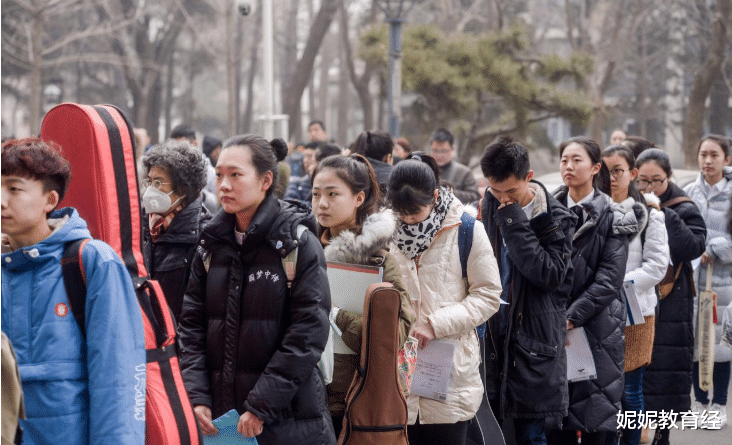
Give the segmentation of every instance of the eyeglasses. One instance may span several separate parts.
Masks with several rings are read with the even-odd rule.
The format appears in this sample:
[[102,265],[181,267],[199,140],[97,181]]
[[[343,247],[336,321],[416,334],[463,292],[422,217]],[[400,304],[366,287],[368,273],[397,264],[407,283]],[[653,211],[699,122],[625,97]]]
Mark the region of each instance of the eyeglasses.
[[644,189],[648,187],[649,185],[654,188],[661,185],[666,181],[667,177],[666,177],[662,179],[657,179],[648,181],[644,180],[638,180],[637,183],[640,189]]
[[172,183],[164,182],[157,180],[149,181],[151,180],[147,179],[143,181],[143,186],[147,188],[151,186],[159,190],[160,190],[161,186],[164,185],[172,185]]
[[618,179],[626,172],[630,170],[621,169],[617,168],[619,169],[614,169],[610,171],[610,174],[616,179]]

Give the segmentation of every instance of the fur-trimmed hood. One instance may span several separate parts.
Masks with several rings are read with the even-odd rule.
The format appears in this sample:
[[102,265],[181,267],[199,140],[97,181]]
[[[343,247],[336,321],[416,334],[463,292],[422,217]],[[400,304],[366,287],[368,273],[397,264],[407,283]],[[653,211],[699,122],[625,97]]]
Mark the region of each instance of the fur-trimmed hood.
[[338,236],[330,240],[329,244],[324,249],[326,261],[357,264],[368,264],[373,256],[377,256],[379,251],[387,248],[397,228],[397,218],[391,209],[384,209],[368,216],[364,221],[360,233],[356,234],[351,230],[342,231]]
[[657,196],[651,193],[644,193],[643,196],[646,201],[646,205],[643,205],[643,203],[637,202],[631,197],[626,198],[626,199],[618,204],[628,212],[632,210],[637,222],[638,231],[631,234],[630,238],[631,240],[641,233],[647,226],[649,219],[649,207],[653,207],[660,210],[660,201]]

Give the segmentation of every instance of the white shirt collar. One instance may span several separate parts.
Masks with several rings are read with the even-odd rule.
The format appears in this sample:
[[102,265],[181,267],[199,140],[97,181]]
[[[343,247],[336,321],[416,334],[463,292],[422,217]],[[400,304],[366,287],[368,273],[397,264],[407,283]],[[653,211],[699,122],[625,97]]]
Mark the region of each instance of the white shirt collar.
[[708,183],[702,175],[702,181],[704,188],[705,193],[709,199],[710,198],[718,194],[725,190],[727,186],[728,180],[724,177],[719,181],[713,185],[708,184]]
[[577,205],[579,205],[585,202],[589,202],[592,198],[594,195],[594,188],[593,188],[588,195],[587,195],[578,201],[580,202],[574,202],[569,193],[567,193],[567,208],[571,208]]

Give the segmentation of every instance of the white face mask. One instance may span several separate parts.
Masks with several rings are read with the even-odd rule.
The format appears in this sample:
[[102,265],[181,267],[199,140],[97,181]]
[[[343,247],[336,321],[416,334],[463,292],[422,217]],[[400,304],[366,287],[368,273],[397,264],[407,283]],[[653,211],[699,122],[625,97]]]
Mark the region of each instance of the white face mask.
[[172,203],[169,195],[174,192],[165,193],[150,185],[146,190],[142,198],[143,203],[146,213],[150,214],[153,213],[164,214],[175,204],[181,199],[179,197],[174,204]]

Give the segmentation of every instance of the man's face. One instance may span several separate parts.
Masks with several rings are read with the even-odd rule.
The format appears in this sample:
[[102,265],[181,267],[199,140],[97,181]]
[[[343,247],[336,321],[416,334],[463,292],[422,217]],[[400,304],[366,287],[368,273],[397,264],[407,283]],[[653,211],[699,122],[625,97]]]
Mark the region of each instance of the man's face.
[[533,176],[533,171],[529,171],[526,178],[522,179],[517,178],[514,174],[502,181],[497,181],[493,178],[487,178],[489,186],[488,191],[500,202],[501,206],[517,203],[523,207],[530,203],[534,195],[529,186],[529,182]]
[[311,148],[307,148],[303,150],[303,164],[308,174],[312,175],[314,170],[317,165],[317,162],[315,158],[315,149]]
[[[52,211],[58,203],[58,193],[54,191],[44,191],[44,183],[40,180],[11,175],[2,175],[2,215],[2,233],[6,234],[11,240],[11,244],[22,246],[34,244],[35,239],[43,227],[48,228],[47,213]],[[25,240],[30,240],[31,244],[27,244]]]
[[311,142],[318,141],[326,141],[326,137],[325,130],[318,124],[316,123],[309,126],[308,129],[309,137]]
[[433,141],[431,144],[431,153],[434,158],[439,166],[441,167],[449,163],[452,159],[454,152],[454,147],[449,144],[446,140],[445,142]]

